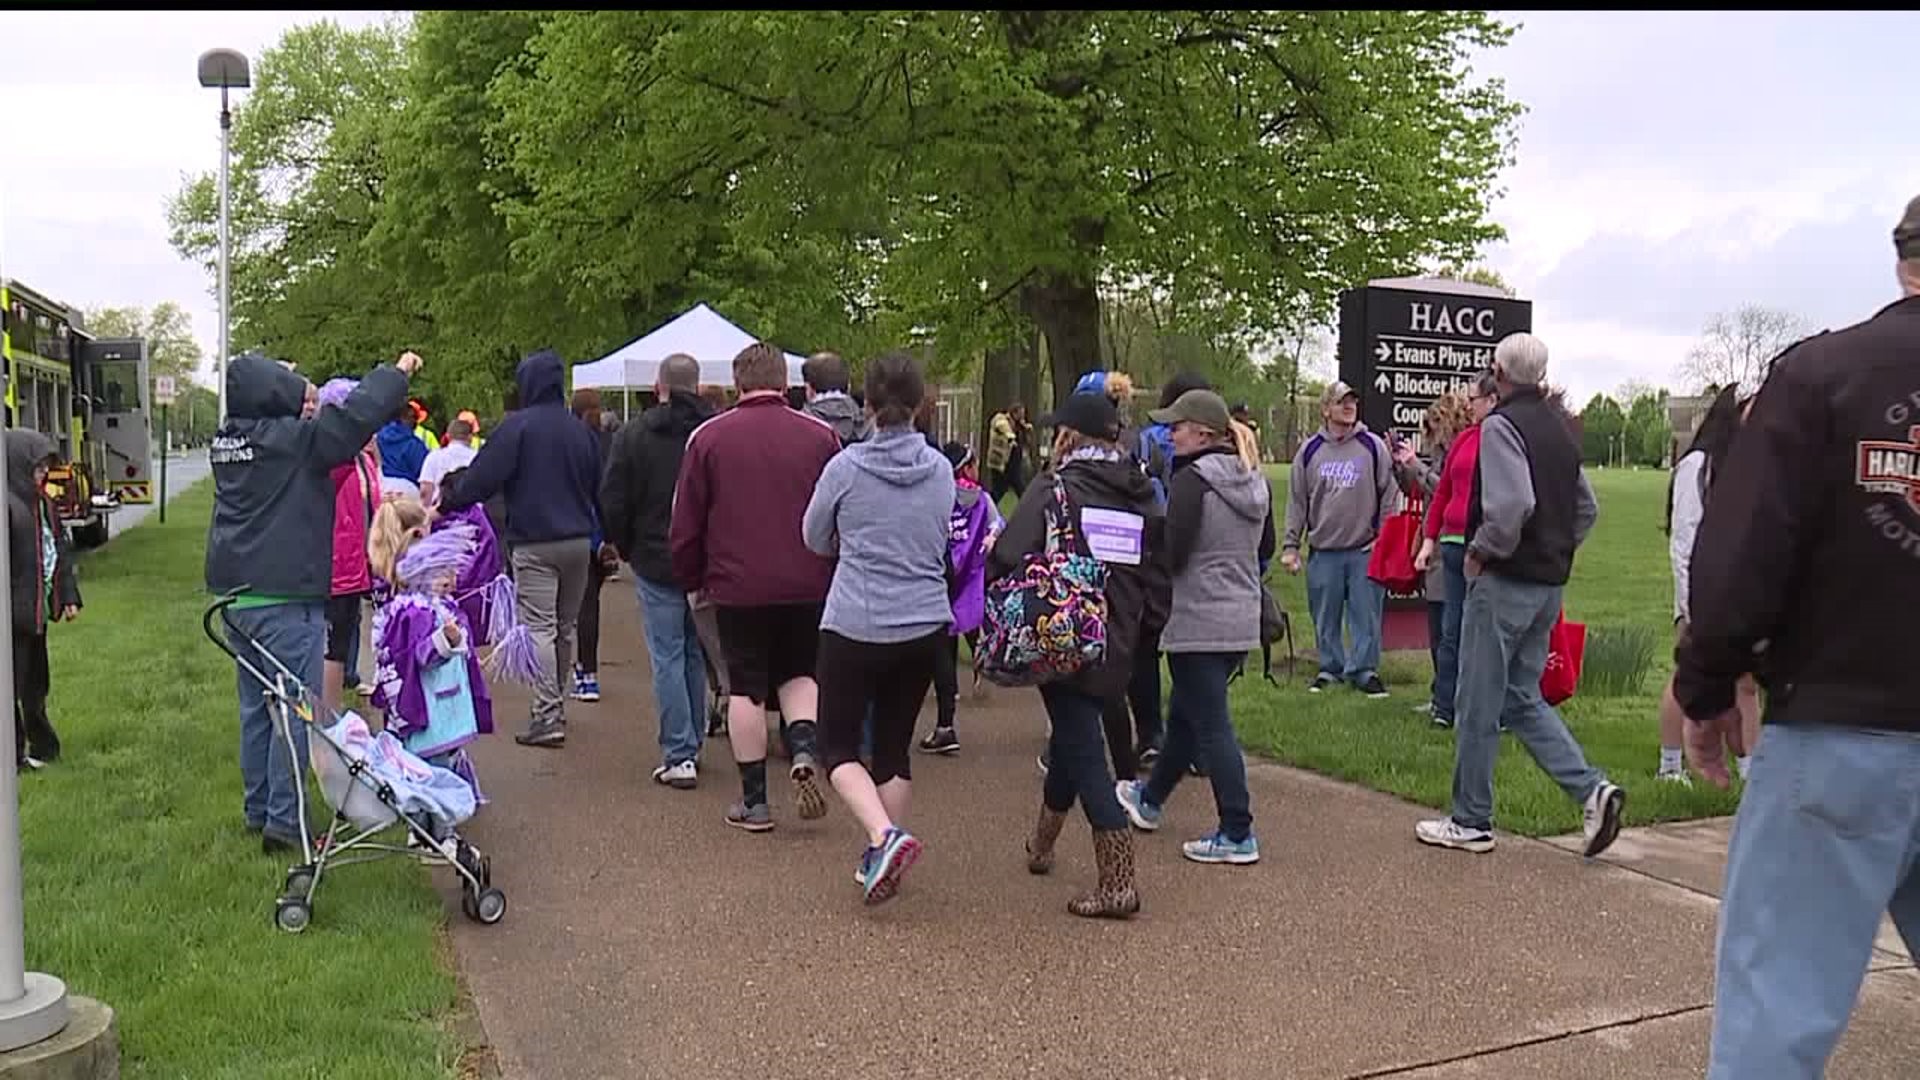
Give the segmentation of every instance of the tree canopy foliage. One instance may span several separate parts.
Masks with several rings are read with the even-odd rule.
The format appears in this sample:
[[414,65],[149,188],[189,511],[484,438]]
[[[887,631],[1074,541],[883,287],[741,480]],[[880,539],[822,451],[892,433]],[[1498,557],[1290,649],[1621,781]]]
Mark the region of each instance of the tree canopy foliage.
[[[295,355],[316,375],[363,366],[408,346],[442,353],[426,368],[431,389],[469,396],[507,376],[520,353],[550,344],[574,361],[598,355],[701,301],[796,353],[831,348],[856,357],[902,342],[931,347],[937,375],[971,373],[984,352],[1043,362],[1057,393],[1082,372],[1112,360],[1125,312],[1154,312],[1156,341],[1194,340],[1209,357],[1229,358],[1330,310],[1340,288],[1435,261],[1466,265],[1501,231],[1486,216],[1518,112],[1497,81],[1473,77],[1468,52],[1505,43],[1511,30],[1484,13],[1383,11],[997,11],[421,11],[410,22],[349,32],[327,22],[293,30],[263,56],[235,116],[233,201],[235,343]],[[216,213],[212,176],[191,179],[170,207],[176,247],[212,266]]]

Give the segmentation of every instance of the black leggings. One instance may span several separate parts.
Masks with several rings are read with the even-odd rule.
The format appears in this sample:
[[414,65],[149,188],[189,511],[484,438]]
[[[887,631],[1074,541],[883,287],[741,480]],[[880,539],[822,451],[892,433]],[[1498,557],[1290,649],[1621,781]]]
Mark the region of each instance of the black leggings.
[[[959,689],[958,648],[959,636],[948,634],[936,650],[934,662],[933,681],[937,713],[936,726],[950,728],[954,725]],[[965,634],[971,650],[978,650],[978,630]]]
[[16,761],[23,759],[30,753],[38,759],[48,762],[58,757],[60,745],[47,713],[47,700],[50,688],[50,671],[46,634],[24,635],[15,630],[13,644],[16,738]]
[[872,780],[879,785],[894,779],[910,780],[909,749],[919,710],[931,684],[937,651],[943,648],[944,630],[904,642],[885,644],[862,643],[828,630],[820,630],[816,672],[819,694],[820,737],[829,774],[840,765],[859,762],[865,718],[871,703],[873,714]]
[[[586,586],[576,621],[576,665],[584,674],[597,675],[602,586],[608,574],[596,556],[590,563]],[[561,673],[564,681],[568,673]]]

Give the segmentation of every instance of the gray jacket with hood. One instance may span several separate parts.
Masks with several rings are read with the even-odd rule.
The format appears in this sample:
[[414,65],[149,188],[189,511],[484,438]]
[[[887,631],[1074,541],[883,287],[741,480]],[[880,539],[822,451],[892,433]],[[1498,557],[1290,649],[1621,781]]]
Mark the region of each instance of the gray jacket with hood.
[[381,366],[366,375],[340,406],[320,409],[312,419],[300,419],[308,381],[275,361],[253,353],[234,359],[227,370],[228,416],[217,432],[209,452],[216,492],[207,545],[205,576],[208,588],[218,594],[246,585],[258,598],[324,600],[331,592],[333,492],[331,469],[351,461],[407,398],[408,377],[393,366]]
[[824,392],[805,403],[803,411],[830,426],[844,445],[853,445],[873,435],[863,408],[844,392]]
[[1271,556],[1274,544],[1270,489],[1263,472],[1245,467],[1233,450],[1217,448],[1199,453],[1186,462],[1178,462],[1168,493],[1167,531],[1172,573],[1172,605],[1161,639],[1161,651],[1168,653],[1243,653],[1259,646],[1261,605],[1260,564]]
[[[80,607],[81,603],[69,534],[50,499],[33,479],[37,465],[58,461],[57,447],[49,437],[32,429],[10,428],[5,431],[5,446],[12,615],[14,634],[40,635],[64,607]],[[25,678],[25,672],[16,672],[16,679]],[[52,581],[47,581],[50,564]]]
[[878,644],[903,642],[946,629],[952,618],[947,582],[949,521],[956,497],[950,462],[911,427],[878,429],[868,440],[850,445],[828,463],[815,488],[801,524],[805,543],[816,555],[838,557],[820,628],[860,642]]

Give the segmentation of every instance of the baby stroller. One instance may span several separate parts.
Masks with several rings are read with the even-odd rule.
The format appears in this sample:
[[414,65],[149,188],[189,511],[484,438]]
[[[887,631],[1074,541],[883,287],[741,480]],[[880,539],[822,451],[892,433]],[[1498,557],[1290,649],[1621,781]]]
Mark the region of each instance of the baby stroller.
[[[261,686],[278,731],[295,755],[295,798],[304,861],[288,869],[275,910],[275,925],[290,933],[300,933],[311,923],[314,893],[330,868],[395,856],[411,856],[450,866],[462,880],[462,909],[469,918],[490,926],[505,917],[506,896],[491,884],[490,861],[455,832],[475,811],[475,796],[467,782],[448,769],[434,767],[408,752],[387,732],[373,738],[356,713],[335,714],[320,720],[323,709],[308,687],[257,642],[234,629],[225,612],[247,591],[244,587],[221,596],[203,615],[205,634]],[[306,787],[301,780],[294,723],[306,725],[310,756],[332,813],[327,831],[316,838],[308,823]],[[380,835],[396,822],[403,823],[410,845],[381,841]],[[215,626],[216,619],[248,644],[240,656]]]

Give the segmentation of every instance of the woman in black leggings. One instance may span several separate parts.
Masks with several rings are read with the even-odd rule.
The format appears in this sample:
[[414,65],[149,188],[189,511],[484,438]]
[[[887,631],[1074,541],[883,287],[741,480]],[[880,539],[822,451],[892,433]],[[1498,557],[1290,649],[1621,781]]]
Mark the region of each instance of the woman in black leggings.
[[[899,825],[907,810],[910,782],[909,750],[917,716],[932,680],[936,656],[951,621],[946,582],[949,517],[955,495],[950,463],[912,426],[913,416],[926,395],[919,364],[906,354],[890,354],[867,365],[864,405],[873,421],[874,434],[833,457],[818,481],[803,519],[803,537],[811,551],[838,559],[821,622],[816,670],[821,738],[830,782],[867,832],[868,843],[855,874],[868,903],[880,903],[896,894],[901,876],[920,855],[920,842]],[[860,761],[863,728],[870,712],[873,726],[871,772]]]

